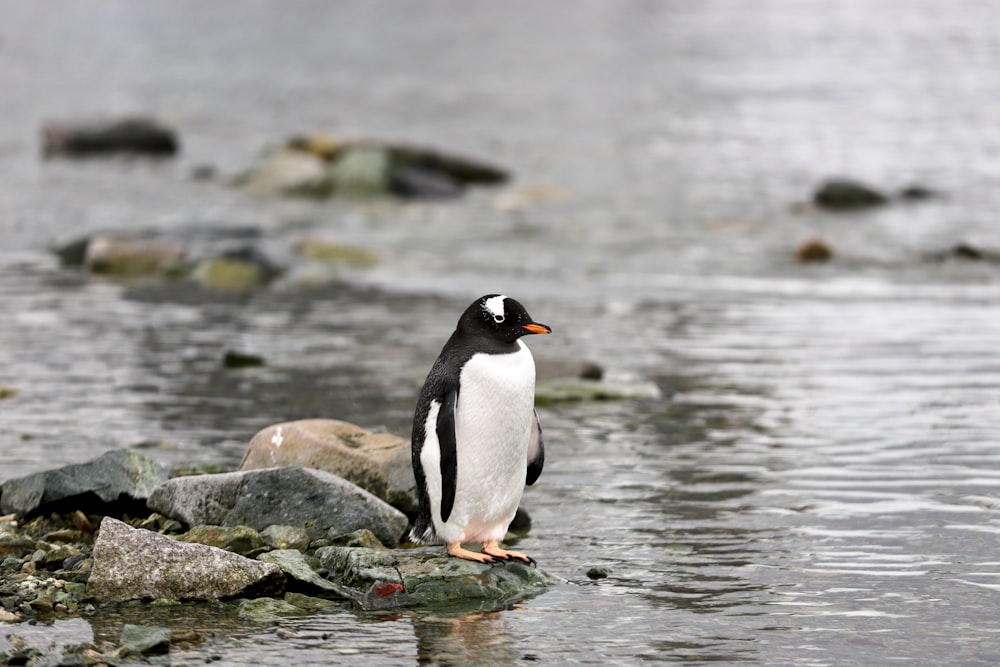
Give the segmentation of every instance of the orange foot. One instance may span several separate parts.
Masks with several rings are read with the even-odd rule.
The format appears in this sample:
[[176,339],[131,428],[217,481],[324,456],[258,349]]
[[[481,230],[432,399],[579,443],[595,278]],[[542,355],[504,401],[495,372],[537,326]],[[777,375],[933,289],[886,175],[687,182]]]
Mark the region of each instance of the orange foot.
[[494,564],[500,562],[500,558],[496,557],[492,554],[475,552],[463,548],[460,542],[447,544],[447,552],[449,556],[473,561],[486,564]]
[[484,543],[482,551],[498,560],[508,560],[517,559],[531,565],[536,565],[534,559],[522,553],[514,551],[510,551],[500,548],[497,540],[492,540]]

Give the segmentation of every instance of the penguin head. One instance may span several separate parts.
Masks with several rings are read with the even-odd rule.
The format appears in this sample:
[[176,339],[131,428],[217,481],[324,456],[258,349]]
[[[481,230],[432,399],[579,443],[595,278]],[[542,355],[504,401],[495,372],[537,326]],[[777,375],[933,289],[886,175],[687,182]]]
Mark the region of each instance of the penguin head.
[[503,295],[491,294],[480,298],[468,307],[459,320],[458,328],[471,334],[486,335],[493,339],[511,343],[522,336],[530,334],[548,334],[552,330],[546,325],[535,322],[519,302]]

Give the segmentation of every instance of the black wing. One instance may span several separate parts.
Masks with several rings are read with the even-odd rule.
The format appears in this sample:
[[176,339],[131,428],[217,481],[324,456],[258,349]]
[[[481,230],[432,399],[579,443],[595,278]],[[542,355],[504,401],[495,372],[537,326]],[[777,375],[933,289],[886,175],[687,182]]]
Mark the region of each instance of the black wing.
[[436,432],[440,450],[440,468],[442,484],[442,489],[440,513],[442,522],[447,522],[454,505],[457,481],[457,448],[455,428],[455,412],[458,391],[453,389],[446,394],[441,402],[437,418]]
[[533,411],[532,426],[527,459],[527,470],[526,485],[533,485],[540,475],[542,471],[544,463],[544,449],[542,431],[538,418],[537,411]]

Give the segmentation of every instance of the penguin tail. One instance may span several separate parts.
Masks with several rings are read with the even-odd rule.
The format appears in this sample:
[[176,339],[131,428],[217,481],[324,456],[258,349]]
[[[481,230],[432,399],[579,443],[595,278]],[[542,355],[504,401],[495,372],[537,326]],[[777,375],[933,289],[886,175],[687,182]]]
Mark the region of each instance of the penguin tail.
[[431,522],[422,520],[419,516],[409,534],[409,540],[412,542],[425,545],[434,544],[438,542],[435,530]]

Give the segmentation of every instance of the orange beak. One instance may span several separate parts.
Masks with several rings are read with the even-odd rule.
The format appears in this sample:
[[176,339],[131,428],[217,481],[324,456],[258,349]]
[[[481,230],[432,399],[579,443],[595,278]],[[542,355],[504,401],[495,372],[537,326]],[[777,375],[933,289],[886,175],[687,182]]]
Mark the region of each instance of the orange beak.
[[522,328],[534,334],[547,334],[551,333],[551,328],[545,325],[536,323],[531,323],[529,324],[521,325]]

